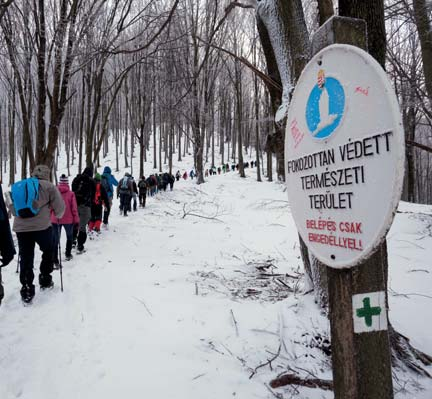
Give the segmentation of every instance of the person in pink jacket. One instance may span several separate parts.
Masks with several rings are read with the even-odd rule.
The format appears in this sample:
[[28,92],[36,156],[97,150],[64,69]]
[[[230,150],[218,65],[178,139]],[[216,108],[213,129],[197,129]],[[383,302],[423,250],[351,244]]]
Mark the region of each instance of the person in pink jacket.
[[66,261],[72,259],[72,254],[71,254],[73,238],[73,233],[74,225],[79,225],[79,218],[76,199],[74,192],[70,190],[68,179],[66,175],[62,174],[57,187],[61,194],[65,204],[65,211],[63,216],[60,220],[56,218],[53,212],[51,214],[51,221],[53,229],[53,244],[56,249],[54,252],[54,266],[58,268],[59,264],[59,242],[61,234],[61,228],[62,226],[65,230],[67,238],[66,244],[65,257]]

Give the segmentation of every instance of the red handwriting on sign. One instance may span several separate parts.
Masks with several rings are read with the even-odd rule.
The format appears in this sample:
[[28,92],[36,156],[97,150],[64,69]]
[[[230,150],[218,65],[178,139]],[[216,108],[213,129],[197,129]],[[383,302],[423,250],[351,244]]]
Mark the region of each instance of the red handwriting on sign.
[[368,96],[369,88],[370,87],[364,88],[360,87],[362,86],[357,86],[355,90],[355,93],[360,93],[366,96]]
[[298,148],[297,147],[303,139],[304,137],[304,133],[301,132],[298,126],[297,121],[295,118],[291,123],[290,127],[291,131],[291,134],[294,141],[294,148]]

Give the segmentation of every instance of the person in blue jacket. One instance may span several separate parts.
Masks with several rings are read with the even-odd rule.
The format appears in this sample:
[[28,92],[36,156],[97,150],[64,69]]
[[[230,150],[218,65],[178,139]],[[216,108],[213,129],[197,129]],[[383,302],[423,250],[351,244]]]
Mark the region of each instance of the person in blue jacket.
[[112,174],[111,175],[112,172],[110,167],[106,166],[103,171],[101,182],[102,186],[104,187],[107,193],[109,201],[109,207],[104,208],[103,222],[103,226],[107,229],[110,210],[112,207],[112,203],[114,191],[113,186],[117,186],[118,182]]

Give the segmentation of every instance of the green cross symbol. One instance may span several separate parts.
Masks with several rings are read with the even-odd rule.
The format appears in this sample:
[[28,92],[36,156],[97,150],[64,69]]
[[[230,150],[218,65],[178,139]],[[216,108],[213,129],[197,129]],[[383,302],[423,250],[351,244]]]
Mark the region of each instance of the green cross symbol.
[[367,297],[363,299],[363,304],[364,308],[356,309],[356,313],[359,318],[363,317],[365,318],[365,322],[368,327],[372,327],[372,317],[380,315],[381,311],[381,307],[371,307],[370,304],[370,299],[371,298]]

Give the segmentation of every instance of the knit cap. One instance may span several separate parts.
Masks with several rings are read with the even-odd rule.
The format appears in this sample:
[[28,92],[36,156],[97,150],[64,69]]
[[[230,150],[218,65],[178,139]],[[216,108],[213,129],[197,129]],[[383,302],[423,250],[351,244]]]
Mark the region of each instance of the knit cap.
[[63,173],[60,177],[59,182],[61,184],[69,184],[69,180],[67,176],[64,174]]
[[101,181],[101,175],[98,173],[96,173],[94,177],[95,180],[97,181]]

